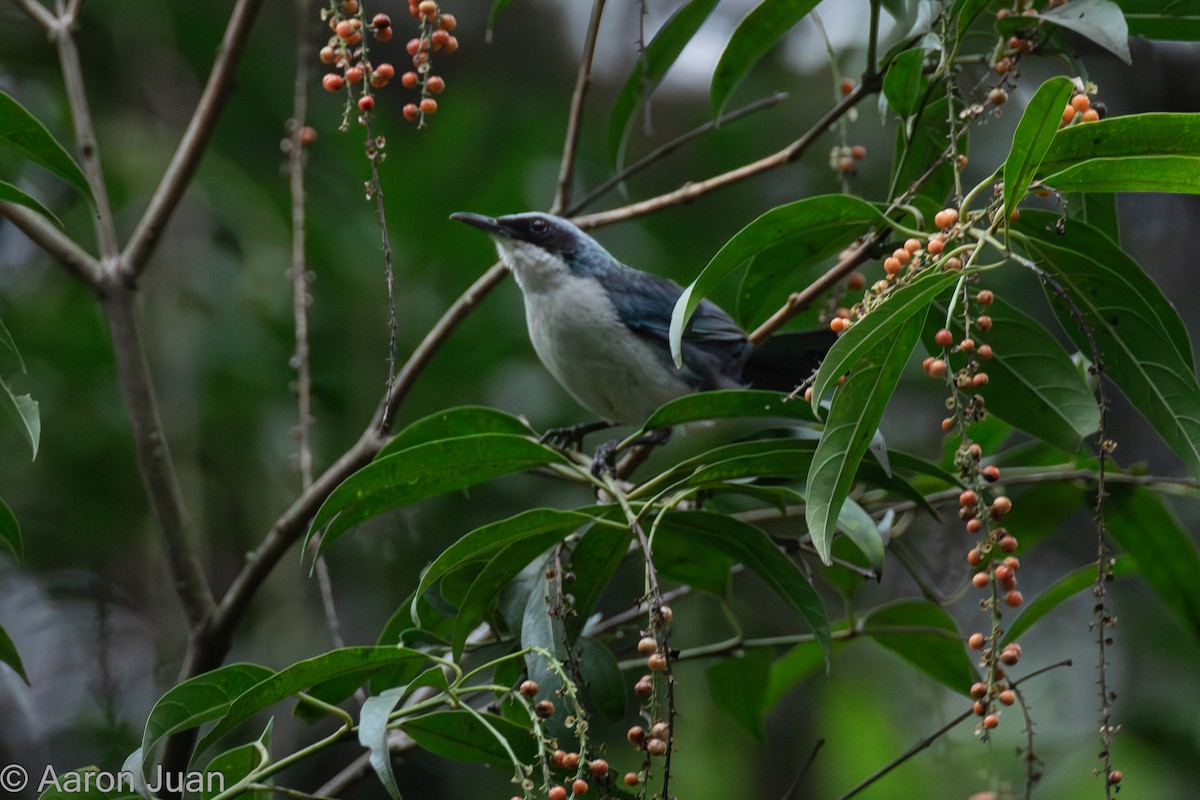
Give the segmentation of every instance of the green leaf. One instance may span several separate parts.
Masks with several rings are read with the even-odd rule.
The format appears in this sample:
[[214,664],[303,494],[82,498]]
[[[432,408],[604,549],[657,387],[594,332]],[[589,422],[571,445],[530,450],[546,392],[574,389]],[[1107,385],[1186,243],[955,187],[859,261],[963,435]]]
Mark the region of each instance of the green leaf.
[[39,404],[29,395],[15,395],[12,391],[6,380],[0,379],[0,404],[8,413],[31,448],[32,452],[32,458],[36,459],[40,441],[40,419]]
[[439,555],[423,574],[414,595],[413,621],[420,626],[421,622],[416,610],[416,599],[421,597],[444,575],[471,562],[486,562],[506,548],[527,539],[541,537],[547,533],[562,536],[597,520],[597,506],[578,511],[561,511],[553,509],[532,509],[503,520],[480,527],[463,536]]
[[723,112],[733,92],[749,72],[777,42],[817,5],[818,0],[764,0],[741,20],[731,36],[715,68],[710,87],[710,100],[713,116],[717,117]]
[[[204,788],[201,794],[202,800],[211,800],[226,789],[230,789],[238,782],[259,772],[270,763],[270,745],[273,723],[272,718],[257,741],[242,745],[215,756],[205,768]],[[254,800],[266,800],[271,794],[267,792],[248,792],[237,796],[250,798]]]
[[[764,707],[768,709],[773,707],[800,681],[818,672],[828,661],[825,653],[816,641],[805,641],[795,645],[773,663],[768,681]],[[848,627],[844,620],[833,625],[833,634],[844,633]],[[845,637],[840,637],[833,640],[833,648],[838,651],[845,643]]]
[[1113,241],[1116,245],[1120,246],[1120,229],[1117,211],[1116,195],[1111,193],[1076,193],[1067,193],[1064,200],[1070,218],[1081,220],[1101,231]]
[[667,516],[660,521],[654,532],[652,543],[655,566],[661,575],[672,580],[719,597],[725,597],[729,588],[730,574],[736,559],[724,552],[698,545],[691,535],[691,528],[686,521]]
[[457,761],[480,762],[511,771],[514,766],[504,745],[508,745],[522,763],[531,764],[537,756],[537,748],[531,731],[507,719],[490,714],[474,713],[463,710],[434,711],[435,712],[403,721],[400,727],[422,748],[434,754]]
[[1095,122],[1074,124],[1058,131],[1038,170],[1038,178],[1063,171],[1070,167],[1092,159],[1123,159],[1129,157],[1168,155],[1200,156],[1200,114],[1188,113],[1147,113],[1109,117]]
[[660,496],[683,487],[709,487],[719,482],[756,477],[799,477],[807,474],[816,443],[812,440],[771,438],[722,446],[682,462],[631,492],[629,497],[636,498],[657,490]]
[[[39,800],[141,800],[141,796],[131,789],[129,780],[121,780],[117,786],[116,776],[109,773],[101,773],[94,765],[63,773],[55,773],[44,781],[38,776],[38,786],[45,785],[45,788],[39,796]],[[112,791],[104,791],[97,787],[111,785]]]
[[879,349],[884,342],[892,342],[913,316],[919,313],[923,316],[932,300],[957,282],[963,274],[973,274],[966,270],[958,272],[934,272],[920,276],[910,284],[895,289],[884,302],[858,321],[839,337],[826,356],[814,380],[811,405],[816,408],[827,391],[847,372],[870,353]]
[[[414,671],[429,661],[429,656],[421,652],[393,646],[366,646],[341,648],[294,664],[265,678],[239,694],[228,706],[220,721],[197,743],[196,752],[202,752],[248,717],[306,689],[324,682],[351,675],[358,675],[364,680],[381,669],[407,663]],[[195,727],[196,723],[184,727]]]
[[6,664],[16,672],[28,686],[29,681],[24,669],[21,659],[15,645],[4,628],[0,625],[0,663]]
[[1132,64],[1128,43],[1129,30],[1125,17],[1117,3],[1107,0],[1073,0],[1073,2],[1040,12],[1036,15],[1038,19],[1055,24],[1084,36],[1120,58],[1125,64]]
[[784,395],[776,392],[750,389],[726,389],[693,393],[669,402],[654,412],[641,429],[641,433],[692,422],[731,418],[781,417],[815,421],[814,415],[804,403],[786,400]]
[[572,589],[575,599],[574,607],[575,614],[569,616],[565,622],[569,639],[573,640],[579,636],[600,597],[625,555],[632,534],[627,527],[621,526],[594,525],[582,533],[571,552],[571,563],[576,576]]
[[915,47],[902,52],[895,57],[888,67],[884,77],[882,89],[890,107],[902,117],[908,117],[918,110],[929,83],[924,71],[926,52],[924,47]]
[[0,541],[4,542],[14,554],[18,564],[23,564],[23,542],[19,524],[15,516],[6,504],[0,499]]
[[1135,559],[1138,573],[1169,608],[1176,612],[1193,636],[1200,640],[1200,586],[1195,579],[1200,572],[1200,560],[1195,543],[1166,503],[1150,490],[1140,487],[1109,484],[1106,488],[1110,495],[1106,504],[1106,530],[1120,546]]
[[863,200],[847,195],[824,195],[801,200],[772,209],[760,216],[736,234],[723,246],[681,295],[674,308],[670,330],[670,341],[673,358],[681,364],[682,336],[685,326],[702,299],[723,279],[747,260],[772,247],[794,248],[797,262],[830,252],[830,241],[861,235],[873,224],[881,222],[884,218],[875,207]]
[[717,0],[691,0],[672,14],[645,48],[614,102],[609,124],[608,141],[608,154],[614,164],[623,161],[623,153],[637,110],[663,79],[682,51],[717,5]]
[[[1069,453],[1077,452],[1084,437],[1094,434],[1099,424],[1099,406],[1075,364],[1051,333],[1034,319],[1007,303],[998,299],[987,309],[995,324],[990,330],[980,335],[993,350],[993,358],[981,362],[990,382],[978,392],[985,397],[987,410],[1018,428]],[[941,352],[933,342],[933,332],[944,323],[945,307],[940,305],[934,308],[938,321],[930,320],[926,327],[925,338],[930,352]],[[955,367],[966,359],[951,359]]]
[[1176,1],[1165,3],[1161,0],[1117,0],[1127,22],[1129,35],[1139,35],[1151,39],[1190,41],[1200,41],[1200,4],[1196,0]]
[[960,39],[964,32],[974,21],[983,10],[987,7],[991,0],[955,0],[951,14],[957,21],[957,34]]
[[797,565],[781,552],[768,535],[756,527],[724,515],[698,511],[672,512],[664,516],[663,521],[686,528],[697,549],[707,549],[731,557],[757,575],[772,588],[783,601],[806,621],[826,653],[830,652],[829,625],[820,598],[804,573]]
[[465,488],[500,476],[552,463],[567,463],[559,452],[528,437],[499,433],[486,433],[441,441],[427,442],[372,462],[350,476],[331,492],[313,519],[306,541],[319,531],[323,531],[318,554],[322,553],[348,529],[369,518],[427,497]]
[[1079,163],[1045,177],[1042,183],[1064,192],[1150,192],[1196,194],[1200,192],[1200,156],[1164,155],[1149,155],[1106,159],[1093,159]]
[[1070,78],[1059,76],[1048,80],[1039,87],[1027,105],[1015,130],[1010,151],[1003,167],[1004,211],[1007,218],[1021,200],[1055,137],[1061,120],[1063,110],[1074,92],[1074,84]]
[[[895,151],[890,186],[891,197],[906,192],[920,181],[913,202],[918,203],[923,201],[936,209],[941,208],[954,183],[954,168],[948,159],[943,159],[949,139],[950,131],[948,101],[945,96],[940,96],[920,107],[908,124],[897,126]],[[966,152],[968,142],[965,136],[958,143],[959,152]]]
[[374,460],[381,459],[417,445],[435,441],[467,437],[478,434],[493,433],[520,435],[531,435],[529,427],[517,417],[492,408],[477,406],[461,406],[447,409],[413,422],[402,430],[379,451]]
[[0,91],[0,147],[6,146],[22,153],[31,160],[62,178],[72,185],[90,202],[94,201],[85,175],[66,150],[57,142],[44,125],[7,93]]
[[22,358],[11,335],[1,319],[0,322],[0,378],[5,378],[15,373],[25,373],[26,369]]
[[486,41],[490,43],[492,38],[493,32],[500,16],[507,7],[511,4],[512,0],[494,0],[488,16],[485,37]]
[[[1131,259],[1096,230],[1074,220],[1061,236],[1045,232],[1036,222],[1052,215],[1031,213],[1020,220],[1032,234],[1025,241],[1031,255],[1058,280],[1080,311],[1101,354],[1106,375],[1111,378],[1195,475],[1200,475],[1200,392],[1190,358],[1180,351],[1173,331],[1182,325],[1173,307]],[[1077,322],[1062,302],[1047,288],[1052,306],[1069,336],[1087,353],[1088,343]]]
[[978,678],[978,674],[964,647],[963,639],[954,621],[942,607],[928,600],[901,600],[873,610],[865,619],[863,632],[937,682],[959,694],[967,695],[970,687]]
[[31,209],[53,221],[59,228],[63,227],[61,220],[37,199],[8,182],[0,181],[0,202],[10,202]]
[[389,796],[394,800],[401,800],[401,794],[396,783],[387,739],[388,735],[387,727],[390,715],[402,700],[408,687],[398,687],[384,691],[381,695],[368,697],[364,702],[359,715],[358,739],[360,744],[367,749],[370,764]]
[[923,321],[923,313],[908,317],[908,321],[894,332],[893,338],[881,342],[855,363],[844,385],[835,391],[825,427],[813,458],[805,493],[808,504],[806,518],[813,543],[823,561],[830,565],[830,549],[836,522],[862,460],[873,437],[909,356],[915,346]]
[[837,528],[866,556],[868,564],[877,571],[882,569],[885,556],[885,542],[873,518],[854,500],[846,498],[838,514]]
[[617,659],[607,647],[591,638],[583,638],[578,641],[579,655],[578,662],[583,683],[582,690],[587,707],[596,709],[607,719],[616,721],[622,719],[626,714],[627,685],[620,669]]
[[728,657],[721,658],[706,670],[706,676],[711,694],[715,703],[739,725],[757,739],[762,740],[765,734],[764,721],[765,705],[772,661],[769,650],[756,647]]
[[[1083,591],[1095,587],[1097,578],[1097,567],[1093,564],[1073,571],[1061,577],[1031,600],[1025,604],[1021,613],[1006,630],[1002,642],[1006,644],[1017,639],[1035,624],[1068,599]],[[1126,553],[1115,558],[1111,569],[1112,575],[1121,576],[1136,572],[1136,561]]]
[[248,690],[274,674],[268,667],[247,663],[235,663],[218,668],[185,681],[168,690],[154,705],[146,722],[141,745],[142,762],[139,766],[144,769],[145,761],[150,758],[156,745],[166,737],[176,733],[194,728],[226,714],[234,700]]

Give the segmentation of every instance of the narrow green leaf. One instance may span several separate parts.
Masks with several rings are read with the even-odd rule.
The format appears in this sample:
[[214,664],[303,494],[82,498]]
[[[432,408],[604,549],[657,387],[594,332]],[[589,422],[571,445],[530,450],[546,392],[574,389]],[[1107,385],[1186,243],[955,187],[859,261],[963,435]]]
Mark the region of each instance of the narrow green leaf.
[[911,316],[895,333],[893,338],[883,341],[854,365],[844,385],[835,391],[824,430],[813,458],[805,493],[808,504],[806,519],[814,546],[826,565],[831,563],[831,543],[840,511],[852,485],[860,463],[877,428],[906,363],[917,341],[924,318],[923,313]]
[[[1052,335],[1034,319],[1007,303],[998,299],[987,309],[995,324],[983,337],[995,355],[982,363],[990,382],[978,392],[985,397],[988,411],[1018,428],[1069,453],[1077,452],[1084,437],[1094,434],[1099,424],[1099,406],[1071,358]],[[945,307],[939,304],[925,331],[926,344],[932,353],[942,351],[933,342],[933,333],[944,323]],[[956,369],[964,359],[956,359],[950,361]]]
[[1063,110],[1074,92],[1074,84],[1069,78],[1058,76],[1048,80],[1039,87],[1027,105],[1015,130],[1010,151],[1003,168],[1004,200],[1004,210],[1006,217],[1017,206],[1037,171],[1058,130]]
[[[130,789],[128,780],[117,783],[111,773],[103,774],[94,765],[63,773],[55,773],[39,796],[39,800],[141,800],[141,796]],[[112,785],[112,791],[104,791],[101,787]],[[40,774],[39,779],[36,785],[43,785]]]
[[529,436],[532,432],[529,427],[517,417],[495,409],[479,406],[461,406],[446,409],[416,421],[407,426],[382,448],[374,460],[378,460],[418,445],[434,441],[467,437],[478,434],[495,433]]
[[971,273],[965,272],[936,272],[920,276],[911,283],[894,290],[886,301],[859,320],[838,338],[822,363],[813,383],[812,404],[814,408],[837,381],[869,353],[876,351],[886,342],[893,342],[914,315],[925,313],[933,300],[959,281],[960,276]]
[[682,334],[689,319],[702,299],[725,277],[749,259],[771,247],[795,248],[797,262],[827,251],[831,241],[861,235],[873,224],[881,222],[884,218],[875,207],[863,200],[847,195],[822,195],[801,200],[772,209],[757,218],[736,234],[723,246],[682,294],[674,307],[670,330],[670,341],[673,358],[681,364]]
[[1084,36],[1120,58],[1125,64],[1132,64],[1128,43],[1129,29],[1124,15],[1119,5],[1111,0],[1075,0],[1067,4],[1039,12],[1037,18],[1057,25]]
[[594,639],[584,637],[575,644],[579,650],[579,667],[582,679],[582,690],[587,707],[596,709],[607,719],[615,721],[622,719],[626,714],[627,685],[616,658],[608,647]]
[[1200,572],[1200,558],[1194,541],[1167,504],[1157,495],[1144,487],[1116,486],[1110,484],[1106,488],[1110,495],[1106,505],[1106,523],[1108,532],[1121,548],[1135,559],[1138,573],[1158,595],[1165,605],[1175,612],[1193,636],[1200,640],[1200,586],[1195,579]]
[[4,501],[0,499],[0,541],[4,542],[14,554],[18,564],[23,564],[23,542],[19,524],[15,516]]
[[248,663],[235,663],[218,668],[185,681],[168,690],[154,705],[146,722],[141,745],[142,762],[139,766],[144,769],[145,761],[152,756],[155,746],[167,736],[196,727],[226,714],[231,704],[237,697],[274,674],[268,667]]
[[732,656],[719,659],[705,671],[710,692],[717,706],[739,725],[758,740],[762,740],[765,734],[764,719],[766,699],[771,667],[771,657],[768,649],[754,648]]
[[36,459],[40,440],[40,415],[38,402],[33,400],[30,395],[15,395],[5,379],[0,379],[0,404],[8,414],[32,449],[32,458]]
[[305,542],[318,531],[323,531],[319,549],[322,553],[348,529],[369,518],[427,497],[465,488],[500,476],[552,463],[565,463],[564,457],[557,451],[527,437],[501,433],[486,433],[442,441],[427,442],[372,462],[350,476],[331,492],[314,517]]
[[1116,195],[1111,193],[1083,193],[1073,192],[1066,195],[1064,199],[1070,218],[1081,220],[1101,231],[1120,247],[1120,228],[1117,210]]
[[439,711],[406,720],[400,726],[420,747],[436,755],[458,761],[480,762],[511,771],[514,766],[503,743],[497,737],[497,733],[523,763],[532,764],[537,754],[535,740],[531,731],[507,719],[490,714],[475,714],[462,710]]
[[978,678],[978,673],[967,654],[963,639],[954,621],[942,607],[928,600],[901,600],[875,609],[866,617],[863,632],[934,680],[958,694],[967,695],[970,687]]
[[1093,159],[1119,159],[1127,157],[1170,155],[1200,156],[1200,113],[1147,113],[1109,117],[1095,122],[1074,124],[1058,131],[1038,170],[1038,178],[1062,171],[1074,165]]
[[56,224],[59,228],[63,227],[61,220],[37,199],[8,182],[0,181],[0,202],[8,202],[28,208],[46,217]]
[[766,533],[756,527],[724,515],[698,511],[673,512],[665,516],[673,524],[687,527],[696,549],[707,549],[731,557],[764,580],[788,606],[798,613],[810,627],[827,656],[830,651],[829,624],[820,598],[803,571],[780,550]]
[[[539,685],[538,699],[553,699],[559,696],[563,686],[559,672],[548,663],[550,658],[559,663],[566,657],[568,644],[565,640],[563,628],[551,614],[551,598],[555,588],[544,575],[551,560],[545,559],[530,566],[522,575],[523,582],[515,583],[523,594],[528,587],[520,619],[520,645],[524,648],[537,648],[540,652],[527,652],[524,657],[528,677]],[[568,731],[565,724],[566,713],[561,702],[555,702],[555,714],[544,722],[551,736],[567,735]]]
[[[218,723],[201,739],[196,748],[197,753],[202,752],[248,717],[306,689],[326,681],[351,675],[358,675],[365,681],[371,674],[381,669],[405,663],[411,667],[414,675],[430,659],[426,653],[388,645],[344,648],[301,661],[267,677],[242,692],[230,703]],[[184,727],[195,727],[199,722]]]
[[1063,192],[1150,192],[1196,194],[1200,192],[1200,156],[1166,155],[1149,155],[1086,160],[1046,176],[1041,182]]
[[637,111],[662,80],[682,51],[717,5],[717,0],[691,0],[674,12],[648,44],[614,102],[609,124],[608,139],[608,154],[613,163],[618,165],[623,159],[623,151]]
[[507,7],[511,4],[512,0],[494,0],[488,16],[487,26],[486,27],[485,38],[487,42],[491,42],[493,33],[500,16]]
[[15,645],[4,628],[0,625],[0,663],[6,664],[16,672],[28,686],[29,681],[24,669],[21,659]]
[[726,596],[729,588],[730,574],[736,559],[725,553],[697,545],[691,536],[691,529],[686,520],[677,520],[669,516],[661,519],[655,530],[652,542],[655,565],[661,575],[672,580],[719,597]]
[[421,597],[442,577],[451,571],[471,562],[486,562],[505,548],[524,540],[550,534],[562,536],[597,520],[599,510],[596,506],[577,511],[561,511],[553,509],[532,509],[500,521],[477,528],[460,538],[438,556],[423,574],[414,596],[413,619],[416,624],[421,624],[416,611],[416,599]]
[[733,92],[749,72],[777,42],[817,5],[818,0],[764,0],[743,18],[731,36],[715,68],[710,87],[710,102],[714,117],[721,116]]
[[897,55],[889,65],[883,81],[883,92],[890,107],[902,117],[909,117],[918,109],[929,82],[924,72],[926,52],[923,47],[916,47],[904,51]]
[[748,389],[727,389],[689,394],[669,402],[655,411],[642,427],[642,433],[692,422],[731,418],[779,417],[815,421],[814,415],[804,403],[789,401],[782,395],[776,392]]
[[367,749],[370,764],[387,793],[394,800],[401,800],[401,794],[396,783],[391,758],[391,753],[387,742],[389,717],[402,700],[406,691],[406,687],[398,687],[384,691],[380,695],[368,697],[363,703],[359,717],[358,739],[360,744]]
[[15,373],[25,373],[26,369],[22,358],[11,335],[1,319],[0,322],[0,378],[5,378]]
[[[1062,235],[1047,234],[1030,220],[1033,236],[1026,238],[1026,245],[1033,257],[1054,275],[1080,311],[1101,354],[1106,376],[1112,379],[1132,403],[1142,413],[1172,450],[1186,463],[1193,474],[1200,476],[1200,390],[1190,359],[1176,348],[1171,329],[1181,324],[1172,306],[1155,286],[1151,293],[1144,293],[1146,278],[1129,258],[1099,232],[1075,220]],[[1046,293],[1065,331],[1085,353],[1089,345],[1076,319],[1049,288]]]
[[854,500],[846,498],[838,514],[837,528],[866,556],[868,564],[878,572],[884,566],[885,550],[885,542],[873,518]]
[[964,32],[987,6],[991,0],[955,0],[951,14],[956,20],[957,34],[960,39]]
[[1129,35],[1139,35],[1151,39],[1186,41],[1200,41],[1200,4],[1194,0],[1174,1],[1167,4],[1161,0],[1116,0],[1124,13],[1128,28]]
[[[1020,614],[1007,628],[1002,641],[1006,644],[1015,641],[1035,624],[1064,602],[1079,593],[1095,586],[1097,577],[1097,567],[1093,564],[1075,570],[1061,577],[1025,604]],[[1114,576],[1122,576],[1136,572],[1136,561],[1126,553],[1116,557],[1110,571]]]
[[70,155],[54,138],[44,125],[7,93],[0,91],[0,147],[6,146],[22,153],[31,160],[67,181],[92,203],[93,199],[86,177]]
[[[201,795],[202,800],[210,800],[240,781],[256,774],[270,763],[270,746],[273,723],[273,718],[256,741],[239,746],[215,756],[205,767]],[[247,792],[238,796],[255,800],[267,800],[271,793],[264,792]]]

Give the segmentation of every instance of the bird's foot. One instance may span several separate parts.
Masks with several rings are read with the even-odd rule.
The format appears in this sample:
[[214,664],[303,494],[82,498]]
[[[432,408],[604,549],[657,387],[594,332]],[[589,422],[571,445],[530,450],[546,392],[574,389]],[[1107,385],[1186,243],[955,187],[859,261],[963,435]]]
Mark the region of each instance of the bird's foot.
[[615,477],[615,470],[614,457],[617,447],[620,443],[620,439],[612,439],[598,446],[594,452],[591,468],[591,474],[598,479],[604,472]]
[[540,436],[539,442],[566,450],[582,450],[582,442],[585,435],[612,427],[613,423],[603,420],[575,425],[549,429]]

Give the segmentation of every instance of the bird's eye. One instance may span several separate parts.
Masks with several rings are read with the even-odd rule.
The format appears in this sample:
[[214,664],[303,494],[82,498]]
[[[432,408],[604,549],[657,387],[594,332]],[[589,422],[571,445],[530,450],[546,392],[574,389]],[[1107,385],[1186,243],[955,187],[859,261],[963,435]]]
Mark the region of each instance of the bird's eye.
[[547,220],[540,218],[534,218],[529,223],[529,230],[535,234],[545,234],[549,229],[549,224]]

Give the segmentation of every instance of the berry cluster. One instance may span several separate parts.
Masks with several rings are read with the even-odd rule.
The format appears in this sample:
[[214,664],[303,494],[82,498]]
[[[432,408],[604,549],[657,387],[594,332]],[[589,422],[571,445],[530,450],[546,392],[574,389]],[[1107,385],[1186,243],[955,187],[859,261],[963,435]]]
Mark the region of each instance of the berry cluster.
[[406,46],[406,51],[412,59],[413,70],[404,73],[401,79],[404,88],[418,90],[420,97],[419,102],[406,104],[402,110],[404,118],[423,127],[425,123],[425,117],[436,112],[438,108],[438,101],[435,96],[441,94],[446,86],[444,78],[432,73],[431,54],[440,52],[453,53],[459,48],[458,40],[452,33],[457,23],[454,15],[442,12],[436,0],[409,0],[409,13],[420,22],[419,35],[409,40]]
[[1060,127],[1064,127],[1074,122],[1077,118],[1083,122],[1090,122],[1097,121],[1102,118],[1104,107],[1101,103],[1092,104],[1088,91],[1086,89],[1076,91],[1070,102],[1065,106],[1061,120]]
[[834,146],[830,154],[830,168],[842,173],[848,173],[854,170],[857,162],[863,160],[867,154],[867,148],[863,145],[851,145]]
[[[634,694],[643,700],[642,713],[649,724],[649,728],[639,724],[628,728],[627,739],[636,751],[645,753],[647,758],[665,756],[672,746],[672,733],[671,724],[656,713],[656,709],[664,705],[658,695],[664,683],[672,680],[669,671],[670,666],[668,649],[665,645],[666,630],[673,619],[673,612],[669,606],[663,605],[652,617],[652,630],[643,631],[637,645],[637,652],[646,658],[646,673],[639,677],[634,686]],[[649,764],[648,759],[641,773],[628,772],[624,777],[626,786],[635,786],[645,780]],[[669,699],[665,705],[669,708]]]
[[[549,800],[567,800],[569,795],[578,798],[587,794],[593,783],[605,787],[610,784],[608,762],[602,758],[587,759],[578,751],[560,750],[558,740],[543,738],[545,761],[548,767],[560,772],[561,783],[547,782],[545,797]],[[527,679],[518,684],[516,692],[525,703],[531,703],[532,716],[539,723],[554,716],[556,709],[554,702],[548,699],[536,700],[542,689],[536,681]],[[583,732],[587,729],[582,720],[582,708],[575,707],[576,714],[567,716],[567,724],[576,728],[580,735],[580,749],[584,749]],[[568,700],[568,705],[575,700],[574,691],[565,686],[556,693]],[[526,791],[525,799],[532,797],[533,781],[527,778],[523,782],[523,787]],[[515,794],[511,800],[524,800],[521,796]],[[551,773],[545,772],[548,779]]]
[[388,42],[394,34],[390,18],[385,14],[377,14],[367,23],[358,0],[334,0],[329,8],[322,10],[322,18],[326,20],[332,32],[329,42],[319,51],[318,57],[323,64],[340,70],[326,73],[321,80],[326,91],[336,92],[350,86],[351,100],[356,87],[360,87],[356,105],[363,114],[374,110],[375,98],[370,89],[381,89],[395,76],[395,69],[389,62],[374,66],[370,62],[363,32],[371,34],[379,41]]

